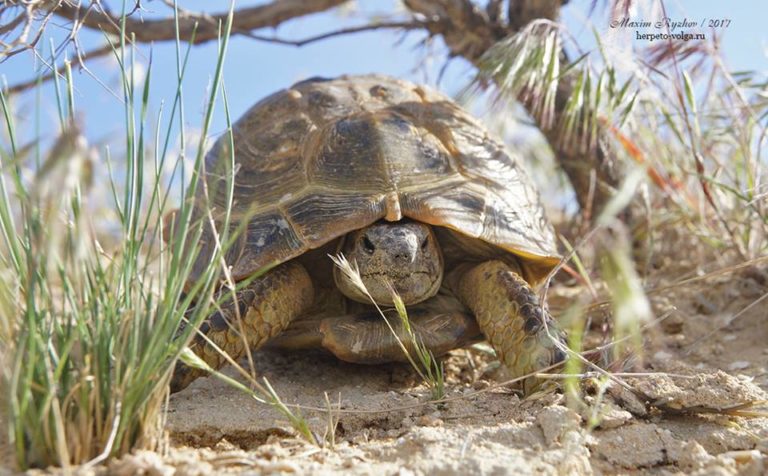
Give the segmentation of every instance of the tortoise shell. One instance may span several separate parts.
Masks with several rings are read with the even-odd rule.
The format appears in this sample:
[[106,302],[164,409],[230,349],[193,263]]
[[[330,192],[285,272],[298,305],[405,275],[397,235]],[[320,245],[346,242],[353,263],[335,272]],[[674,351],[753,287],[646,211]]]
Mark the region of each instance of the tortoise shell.
[[[449,98],[433,90],[406,81],[378,75],[305,80],[265,98],[250,109],[233,125],[232,142],[228,134],[219,138],[205,158],[205,189],[198,186],[197,205],[198,216],[206,196],[215,214],[226,208],[228,193],[226,184],[234,146],[234,192],[231,213],[231,229],[242,226],[243,232],[225,256],[235,279],[242,279],[267,266],[282,263],[325,244],[349,232],[382,220],[412,219],[458,232],[466,250],[489,245],[516,255],[531,285],[540,282],[560,260],[551,224],[547,220],[537,192],[515,155],[489,136],[486,130]],[[200,275],[210,261],[215,241],[208,227],[202,235],[202,250],[193,266],[192,279]]]

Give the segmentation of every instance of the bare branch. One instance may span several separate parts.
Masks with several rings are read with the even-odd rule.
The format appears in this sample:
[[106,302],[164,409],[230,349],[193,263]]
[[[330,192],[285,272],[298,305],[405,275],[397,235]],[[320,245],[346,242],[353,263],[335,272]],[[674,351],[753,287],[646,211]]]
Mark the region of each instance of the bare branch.
[[[33,1],[23,5],[15,3],[11,3],[0,6],[0,16],[17,9],[23,9],[21,13],[8,23],[4,25],[0,25],[0,36],[4,38],[0,42],[0,61],[5,61],[9,58],[27,50],[34,48],[41,37],[44,30],[51,16],[50,12],[46,13],[42,20],[36,20],[35,18],[39,5]],[[5,40],[5,36],[10,36],[14,31],[18,31],[15,38],[10,41]],[[36,27],[37,31],[34,35],[32,41],[28,38],[32,34],[33,26],[37,23]]]
[[[31,79],[21,83],[18,83],[9,87],[4,92],[6,95],[19,93],[35,86],[39,82],[46,82],[52,79],[56,76],[60,76],[64,74],[67,65],[62,65],[55,70],[57,71],[52,71],[38,78]],[[110,44],[102,47],[83,53],[77,55],[77,63],[83,68],[85,61],[98,57],[104,56],[113,51],[113,47]]]
[[[254,40],[299,47],[315,42],[338,36],[382,29],[427,30],[428,22],[411,21],[409,22],[382,22],[341,29],[298,40],[294,40],[275,37],[268,37],[246,32],[242,34]],[[87,60],[106,55],[114,49],[111,45],[106,46],[78,55],[78,63],[82,68]],[[38,84],[38,77],[8,87],[4,92],[10,94],[22,92]],[[61,65],[56,72],[50,72],[40,77],[39,81],[46,82],[63,73],[65,67]]]
[[503,19],[502,15],[503,5],[503,0],[489,0],[486,10],[488,17],[491,22],[496,24],[501,23]]
[[521,29],[533,20],[540,19],[557,20],[560,8],[568,1],[566,0],[510,0],[509,5],[509,22],[511,27],[516,31]]
[[339,36],[356,33],[384,29],[391,29],[414,30],[419,29],[424,30],[428,28],[429,22],[419,21],[410,21],[408,22],[382,22],[346,28],[298,40],[294,40],[275,37],[268,37],[251,33],[243,33],[243,35],[256,40],[261,41],[285,45],[300,47],[315,42]]
[[429,21],[428,28],[429,32],[434,35],[441,35],[451,52],[451,56],[462,56],[470,61],[474,62],[497,41],[506,36],[507,32],[496,24],[492,23],[487,14],[472,2],[468,0],[404,0],[404,4],[414,13],[422,16]]
[[[283,22],[302,16],[323,11],[344,3],[349,0],[277,0],[268,4],[239,10],[235,13],[233,32],[262,41],[298,46],[340,35],[384,28],[400,28],[408,30],[422,27],[414,22],[385,22],[349,28],[299,40],[291,40],[262,36],[250,32],[255,29],[277,26]],[[53,14],[73,20],[73,32],[82,27],[102,30],[107,33],[119,34],[122,19],[105,10],[101,2],[93,1],[86,8],[57,0],[50,0],[44,4],[36,6],[46,11],[45,21]],[[226,14],[211,15],[183,10],[179,10],[179,36],[182,41],[189,41],[196,27],[195,43],[203,43],[217,38],[219,33],[219,22],[226,18]],[[145,20],[125,17],[125,34],[137,42],[165,41],[176,40],[175,19]],[[86,60],[106,55],[112,50],[114,46],[106,45],[100,48],[78,55],[78,63],[83,67]],[[11,86],[4,92],[17,93],[29,89],[39,82],[37,77]],[[63,67],[44,75],[39,79],[45,82],[62,73]],[[31,17],[30,9],[13,20],[17,25]],[[15,54],[22,50],[18,48],[10,53]]]
[[[237,10],[233,20],[233,31],[241,34],[257,29],[268,27],[275,27],[286,21],[303,16],[324,11],[342,4],[349,0],[276,0],[267,4]],[[48,1],[50,7],[54,14],[71,20],[91,29],[98,29],[110,34],[119,34],[121,18],[103,9],[100,3],[94,2],[88,7],[82,7],[63,2],[57,7],[58,2]],[[183,41],[190,41],[196,28],[194,39],[195,43],[202,43],[217,39],[219,34],[219,24],[225,21],[227,13],[213,14],[184,12],[180,12],[179,25],[179,38]],[[146,20],[133,18],[125,18],[125,33],[128,38],[133,34],[136,42],[168,41],[176,39],[175,18]]]
[[28,16],[27,12],[25,11],[16,16],[13,20],[4,25],[0,25],[0,35],[3,35],[13,30],[25,20]]

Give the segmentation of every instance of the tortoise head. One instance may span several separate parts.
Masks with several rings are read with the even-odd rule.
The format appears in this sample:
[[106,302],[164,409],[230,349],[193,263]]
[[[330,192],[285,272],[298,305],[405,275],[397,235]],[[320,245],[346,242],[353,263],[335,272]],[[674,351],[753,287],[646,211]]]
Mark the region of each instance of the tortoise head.
[[[442,254],[436,238],[430,226],[422,223],[407,222],[379,222],[348,234],[341,243],[339,249],[349,261],[357,263],[362,281],[378,305],[393,305],[391,286],[399,294],[406,305],[418,303],[435,295],[441,286],[444,268]],[[370,299],[355,286],[339,269],[334,268],[334,278],[337,286],[349,299],[370,304]]]

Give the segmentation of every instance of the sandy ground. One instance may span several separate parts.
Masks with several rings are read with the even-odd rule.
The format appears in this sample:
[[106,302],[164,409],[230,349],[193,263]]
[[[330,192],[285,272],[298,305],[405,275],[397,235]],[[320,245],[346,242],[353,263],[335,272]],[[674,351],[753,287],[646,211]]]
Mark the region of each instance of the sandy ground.
[[[498,387],[490,377],[488,354],[476,349],[454,351],[446,361],[448,402],[440,404],[428,403],[430,393],[407,366],[362,366],[346,364],[321,354],[283,355],[272,352],[256,353],[256,365],[286,403],[326,409],[324,393],[342,409],[334,410],[331,422],[327,411],[301,410],[316,435],[325,442],[325,448],[305,442],[275,410],[212,378],[201,379],[171,398],[166,422],[171,444],[168,454],[138,452],[86,473],[126,475],[281,474],[391,474],[395,475],[512,474],[638,474],[755,475],[768,474],[768,418],[740,413],[731,406],[768,399],[768,298],[768,272],[749,269],[651,294],[655,314],[667,317],[646,334],[642,358],[645,371],[670,373],[620,379],[635,390],[631,393],[616,382],[604,388],[584,383],[582,407],[568,400],[560,389],[550,388],[524,400],[509,390]],[[550,301],[556,316],[576,290],[561,284],[553,287]],[[590,336],[601,335],[598,312]],[[739,409],[743,412],[768,410],[764,402],[761,407]]]
[[[304,442],[274,410],[213,379],[201,379],[171,399],[167,425],[174,447],[165,459],[143,452],[113,463],[110,470],[128,475],[142,468],[162,474],[203,474],[211,472],[241,472],[318,474],[618,474],[768,474],[768,418],[729,415],[727,409],[741,403],[768,399],[768,300],[755,302],[768,293],[766,273],[750,269],[653,294],[652,300],[657,316],[669,316],[646,336],[644,367],[653,372],[668,372],[672,375],[623,378],[637,393],[622,390],[620,384],[611,384],[603,394],[596,386],[585,385],[585,408],[570,404],[561,391],[548,390],[524,400],[485,377],[488,357],[478,350],[455,350],[447,361],[449,402],[439,405],[427,403],[429,392],[406,366],[355,366],[318,354],[288,356],[265,352],[257,355],[257,366],[286,402],[325,409],[324,391],[332,402],[342,401],[334,433],[327,412],[302,411],[316,434],[327,441],[325,449]],[[567,301],[568,289],[554,287],[552,302]]]

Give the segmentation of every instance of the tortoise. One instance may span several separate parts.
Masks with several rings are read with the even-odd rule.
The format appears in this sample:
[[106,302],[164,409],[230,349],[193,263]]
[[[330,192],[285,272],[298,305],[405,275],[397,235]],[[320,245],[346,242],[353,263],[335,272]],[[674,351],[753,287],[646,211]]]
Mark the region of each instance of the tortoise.
[[[547,220],[537,192],[516,158],[452,100],[426,87],[382,75],[306,79],[259,102],[234,124],[232,138],[220,137],[205,158],[205,193],[197,193],[198,216],[204,205],[215,211],[227,207],[228,194],[223,179],[234,151],[235,167],[230,227],[244,229],[224,258],[235,281],[242,281],[271,266],[227,301],[201,325],[202,333],[236,359],[246,352],[245,341],[253,350],[264,346],[292,350],[322,347],[344,361],[369,364],[403,360],[404,354],[371,299],[392,317],[393,289],[401,296],[418,337],[436,356],[485,338],[495,350],[509,377],[519,377],[563,360],[562,335],[534,291],[560,261],[552,226]],[[196,279],[209,264],[216,240],[210,225],[203,233],[200,253],[193,266],[191,279]],[[226,359],[199,335],[190,348],[214,368],[222,367]],[[178,392],[205,372],[178,363],[173,375],[171,389]],[[340,252],[355,266],[370,295],[363,294],[352,278],[333,264],[329,256]],[[523,389],[528,391],[536,386],[536,379],[526,378]]]

